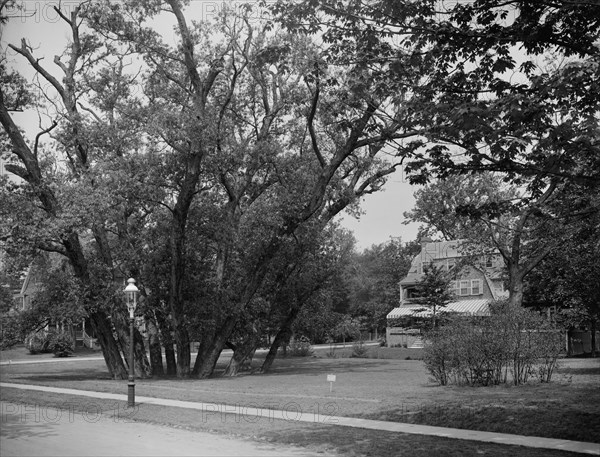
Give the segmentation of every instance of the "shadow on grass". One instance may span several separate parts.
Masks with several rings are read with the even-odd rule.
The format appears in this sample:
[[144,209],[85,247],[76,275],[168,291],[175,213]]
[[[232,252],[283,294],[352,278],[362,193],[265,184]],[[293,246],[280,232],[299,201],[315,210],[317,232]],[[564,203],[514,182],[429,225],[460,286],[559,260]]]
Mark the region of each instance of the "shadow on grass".
[[557,373],[564,375],[600,375],[600,366],[595,367],[568,367],[557,369]]
[[529,448],[491,443],[459,440],[442,437],[423,436],[375,430],[349,429],[342,427],[321,427],[317,429],[303,429],[266,433],[267,440],[294,445],[305,446],[308,442],[313,446],[320,446],[328,450],[334,450],[343,455],[360,455],[369,456],[396,455],[416,457],[442,456],[449,457],[463,457],[478,456],[509,457],[523,456],[532,457],[576,456],[577,454],[556,450]]
[[[414,361],[403,361],[380,359],[342,359],[335,359],[311,357],[289,357],[276,359],[268,373],[260,373],[259,371],[264,359],[257,356],[254,360],[250,371],[245,370],[240,372],[237,378],[247,376],[262,377],[297,375],[317,376],[332,372],[363,373],[382,371],[408,370],[419,363]],[[76,364],[38,364],[14,366],[3,371],[1,380],[26,383],[46,383],[70,381],[81,381],[112,380],[105,367],[100,367],[100,362],[83,361]],[[236,378],[222,377],[222,373],[228,363],[225,359],[217,364],[214,374],[210,379],[223,381],[232,380]],[[160,376],[144,380],[152,383],[152,380],[180,380],[173,376]]]
[[[320,374],[332,371],[357,372],[363,372],[367,369],[372,370],[386,367],[389,368],[391,360],[379,359],[344,359],[305,357],[284,357],[276,359],[269,372],[263,374],[263,376],[276,375],[299,374]],[[260,368],[262,361],[255,360],[256,368]]]
[[15,376],[10,379],[10,381],[22,381],[26,383],[34,383],[38,382],[42,383],[60,381],[84,381],[107,380],[114,380],[108,374],[107,372],[99,372],[74,374],[72,373],[67,373],[59,374],[61,373],[42,375],[31,375]]

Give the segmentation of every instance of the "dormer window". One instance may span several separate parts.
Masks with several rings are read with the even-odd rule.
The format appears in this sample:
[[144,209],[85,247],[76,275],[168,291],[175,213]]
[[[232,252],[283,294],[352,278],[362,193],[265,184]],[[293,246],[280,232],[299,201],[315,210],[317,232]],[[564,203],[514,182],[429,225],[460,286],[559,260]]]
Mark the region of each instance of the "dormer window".
[[471,281],[471,295],[480,295],[484,292],[482,292],[482,287],[481,280],[477,279]]
[[456,281],[453,290],[457,295],[462,296],[481,295],[483,294],[482,281],[481,279],[476,279],[472,280],[464,280]]
[[466,295],[470,295],[470,281],[466,280],[463,280],[459,281],[459,295],[463,296]]

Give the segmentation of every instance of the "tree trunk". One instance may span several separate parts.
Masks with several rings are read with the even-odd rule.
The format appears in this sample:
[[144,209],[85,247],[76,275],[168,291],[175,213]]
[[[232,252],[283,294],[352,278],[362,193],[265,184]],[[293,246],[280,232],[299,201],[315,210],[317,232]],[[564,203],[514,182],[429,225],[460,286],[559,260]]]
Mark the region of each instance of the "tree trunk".
[[190,376],[191,356],[189,335],[187,330],[183,324],[179,323],[175,331],[175,342],[177,354],[176,364],[177,370],[177,376],[180,378],[186,378]]
[[186,326],[185,322],[183,298],[183,288],[185,272],[184,247],[185,241],[185,230],[187,215],[192,196],[188,195],[189,201],[187,205],[182,201],[185,199],[183,195],[186,191],[190,193],[193,189],[184,188],[181,192],[177,207],[173,217],[170,240],[171,246],[171,273],[170,282],[169,301],[171,321],[177,353],[177,376],[181,378],[185,378],[189,376],[191,359],[189,335]]
[[158,329],[153,317],[151,316],[146,318],[146,325],[148,330],[149,340],[148,342],[150,355],[151,372],[152,376],[163,376],[164,372],[162,356],[162,348],[160,342]]
[[[145,349],[143,338],[136,326],[134,326],[134,366],[135,376],[139,378],[146,378],[151,375],[151,368]],[[123,355],[128,365],[130,347],[129,322],[129,317],[122,312],[116,311],[118,312],[113,313],[112,320],[120,344],[123,350]]]
[[167,376],[175,376],[177,372],[176,358],[175,354],[173,337],[169,321],[165,317],[162,311],[156,309],[155,316],[163,346],[165,351],[166,368],[167,372],[166,371]]
[[201,361],[200,359],[198,364],[195,364],[193,374],[197,377],[201,379],[207,378],[211,376],[214,371],[216,364],[224,346],[218,343],[221,339],[214,342],[205,352],[204,356]]
[[[204,360],[208,357],[208,354],[213,344],[213,342],[216,336],[216,330],[212,328],[207,328],[202,331],[198,349],[192,371],[192,376],[198,376],[198,372],[199,373]],[[233,344],[226,340],[225,346],[233,351],[237,348]]]
[[282,327],[278,332],[273,341],[270,347],[269,351],[261,368],[261,373],[267,373],[270,369],[277,355],[279,347],[284,343],[289,336]]
[[267,373],[270,369],[277,355],[279,347],[283,344],[284,345],[291,338],[292,332],[292,325],[299,313],[301,307],[293,307],[284,321],[276,335],[270,347],[269,351],[261,368],[261,373]]
[[237,316],[230,315],[219,329],[215,333],[211,341],[205,338],[202,343],[199,349],[194,367],[193,374],[202,379],[211,376],[214,371],[217,361],[233,330],[237,321]]
[[232,377],[237,375],[241,369],[245,361],[249,360],[251,362],[260,341],[260,332],[254,331],[244,339],[241,343],[237,345],[233,353],[233,355],[229,363],[225,369],[223,375]]
[[164,346],[167,374],[167,376],[175,376],[177,373],[177,368],[175,350],[172,343]]
[[523,295],[524,287],[523,276],[519,270],[518,266],[510,266],[509,269],[509,306],[521,307],[523,300]]
[[596,331],[597,325],[596,318],[592,315],[591,322],[591,357],[594,357],[593,358],[597,356],[596,345]]
[[138,328],[134,326],[134,348],[135,372],[137,377],[142,378],[149,378],[152,374],[152,369],[146,352],[144,340],[142,335]]
[[124,364],[118,344],[113,335],[111,326],[105,314],[101,312],[90,313],[89,319],[92,329],[98,340],[103,353],[106,365],[110,375],[114,379],[127,379],[128,375],[127,370]]

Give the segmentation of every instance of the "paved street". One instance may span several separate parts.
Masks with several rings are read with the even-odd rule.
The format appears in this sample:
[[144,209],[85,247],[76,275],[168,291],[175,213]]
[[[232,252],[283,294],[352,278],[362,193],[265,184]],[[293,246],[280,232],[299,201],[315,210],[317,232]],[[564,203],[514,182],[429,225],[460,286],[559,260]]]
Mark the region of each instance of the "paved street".
[[118,415],[91,411],[81,414],[68,410],[59,410],[51,407],[29,406],[5,402],[0,402],[0,453],[1,457],[18,456],[162,456],[168,455],[187,456],[297,456],[308,455],[305,450],[281,445],[274,445],[218,435],[138,422],[129,422]]

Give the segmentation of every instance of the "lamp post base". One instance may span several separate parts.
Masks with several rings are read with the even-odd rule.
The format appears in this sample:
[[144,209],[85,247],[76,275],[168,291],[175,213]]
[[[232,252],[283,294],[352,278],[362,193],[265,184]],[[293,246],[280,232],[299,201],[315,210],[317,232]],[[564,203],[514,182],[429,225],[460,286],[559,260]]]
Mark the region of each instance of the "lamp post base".
[[129,380],[128,385],[128,407],[134,407],[135,405],[135,382],[131,380]]

